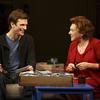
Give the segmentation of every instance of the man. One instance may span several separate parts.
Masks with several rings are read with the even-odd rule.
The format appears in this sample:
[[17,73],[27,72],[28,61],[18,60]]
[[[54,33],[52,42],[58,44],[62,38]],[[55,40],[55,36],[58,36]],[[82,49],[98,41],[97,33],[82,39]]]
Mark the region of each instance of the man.
[[[30,70],[31,71],[35,69],[35,56],[34,45],[33,40],[31,36],[27,34],[25,34],[25,30],[27,29],[28,21],[28,17],[26,13],[22,10],[21,9],[17,9],[13,11],[12,11],[9,16],[8,21],[9,27],[9,31],[5,34],[0,37],[0,100],[5,100],[5,89],[6,89],[5,87],[6,83],[17,83],[18,81],[18,77],[16,77],[15,72],[16,74],[16,70],[22,67],[26,67],[26,70]],[[25,88],[24,91],[24,95],[29,95],[25,92]],[[29,88],[28,89],[29,91]]]

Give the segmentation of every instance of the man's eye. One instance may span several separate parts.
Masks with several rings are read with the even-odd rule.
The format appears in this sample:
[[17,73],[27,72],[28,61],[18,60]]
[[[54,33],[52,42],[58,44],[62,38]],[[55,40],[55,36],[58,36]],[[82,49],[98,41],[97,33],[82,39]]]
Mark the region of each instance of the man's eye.
[[26,26],[23,24],[19,25],[22,26]]

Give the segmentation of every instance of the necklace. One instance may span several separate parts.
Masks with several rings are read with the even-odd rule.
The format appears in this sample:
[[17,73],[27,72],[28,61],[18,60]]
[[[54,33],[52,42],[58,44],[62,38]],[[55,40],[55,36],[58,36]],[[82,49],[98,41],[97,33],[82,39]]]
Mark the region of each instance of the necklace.
[[77,47],[79,53],[82,54],[84,53],[88,45],[89,41],[87,41],[83,43],[79,43]]

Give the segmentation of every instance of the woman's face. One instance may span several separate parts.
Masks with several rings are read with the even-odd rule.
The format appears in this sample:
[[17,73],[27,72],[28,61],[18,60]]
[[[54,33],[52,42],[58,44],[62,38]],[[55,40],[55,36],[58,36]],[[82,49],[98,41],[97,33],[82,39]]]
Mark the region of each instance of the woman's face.
[[80,33],[78,28],[77,28],[76,24],[71,24],[69,33],[68,33],[71,37],[71,41],[78,40],[76,39],[81,39],[82,38],[82,34]]

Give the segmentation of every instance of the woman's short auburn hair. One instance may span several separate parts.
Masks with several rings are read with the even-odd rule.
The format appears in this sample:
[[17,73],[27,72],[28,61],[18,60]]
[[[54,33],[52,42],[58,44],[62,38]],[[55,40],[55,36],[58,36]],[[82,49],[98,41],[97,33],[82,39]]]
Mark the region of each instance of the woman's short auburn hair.
[[83,39],[88,39],[93,36],[93,34],[95,30],[95,29],[91,21],[84,16],[78,16],[74,17],[70,19],[71,23],[76,25],[79,30],[80,33],[83,34]]

